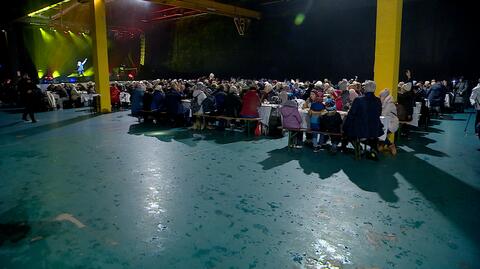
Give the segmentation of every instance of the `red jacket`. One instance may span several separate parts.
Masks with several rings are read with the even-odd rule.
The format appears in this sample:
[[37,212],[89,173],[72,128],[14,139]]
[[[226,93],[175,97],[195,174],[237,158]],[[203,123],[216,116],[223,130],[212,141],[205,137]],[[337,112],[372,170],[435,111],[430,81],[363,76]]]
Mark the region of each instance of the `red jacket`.
[[120,91],[116,86],[112,86],[110,88],[111,102],[112,106],[114,104],[120,104]]
[[258,107],[260,107],[261,102],[256,90],[249,90],[243,97],[243,103],[242,108],[240,114],[241,116],[252,117],[258,117]]

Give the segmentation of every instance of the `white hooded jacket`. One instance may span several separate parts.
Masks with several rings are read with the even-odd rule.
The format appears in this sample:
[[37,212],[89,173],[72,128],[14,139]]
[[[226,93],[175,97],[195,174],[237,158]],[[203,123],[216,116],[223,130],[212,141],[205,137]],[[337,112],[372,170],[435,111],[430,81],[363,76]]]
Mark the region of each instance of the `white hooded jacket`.
[[397,111],[396,106],[393,100],[393,98],[389,93],[389,95],[385,97],[382,101],[382,116],[388,117],[389,121],[389,131],[393,133],[397,131],[399,127],[399,120],[397,116]]
[[475,107],[476,110],[480,110],[480,82],[476,87],[472,89],[472,94],[471,92],[470,100],[471,104]]

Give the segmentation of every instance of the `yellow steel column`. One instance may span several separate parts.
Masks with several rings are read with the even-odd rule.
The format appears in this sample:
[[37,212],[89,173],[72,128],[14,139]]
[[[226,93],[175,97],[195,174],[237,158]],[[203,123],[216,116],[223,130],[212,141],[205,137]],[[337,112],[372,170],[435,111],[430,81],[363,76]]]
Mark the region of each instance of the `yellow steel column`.
[[403,0],[377,0],[376,34],[374,71],[374,79],[377,85],[376,94],[386,88],[390,89],[395,101],[397,98],[397,91],[399,68],[400,57],[401,35],[402,15]]
[[91,7],[91,13],[93,16],[93,51],[95,75],[95,86],[96,90],[100,95],[100,107],[102,113],[106,113],[111,112],[111,107],[109,83],[108,53],[107,48],[107,32],[106,21],[105,0],[92,0]]

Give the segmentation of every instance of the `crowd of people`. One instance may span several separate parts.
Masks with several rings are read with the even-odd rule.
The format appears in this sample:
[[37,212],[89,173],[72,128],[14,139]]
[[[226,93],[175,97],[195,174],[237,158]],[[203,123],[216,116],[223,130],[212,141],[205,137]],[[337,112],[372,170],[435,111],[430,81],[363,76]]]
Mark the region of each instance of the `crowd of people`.
[[[184,126],[196,123],[191,121],[195,114],[222,115],[235,118],[259,118],[258,108],[264,103],[280,105],[284,128],[300,130],[301,120],[298,109],[308,110],[310,131],[306,136],[316,153],[330,139],[330,150],[335,152],[339,143],[344,150],[348,141],[358,138],[365,140],[372,150],[372,156],[376,155],[378,137],[385,132],[379,119],[381,115],[389,119],[387,133],[396,133],[399,123],[412,120],[413,108],[417,102],[422,104],[422,116],[427,117],[431,112],[440,113],[450,107],[461,111],[473,104],[478,112],[480,108],[479,101],[478,86],[469,92],[468,82],[461,78],[450,83],[446,81],[413,81],[410,70],[405,71],[405,81],[398,83],[396,103],[389,89],[382,89],[378,97],[374,94],[377,89],[374,81],[360,82],[356,79],[344,79],[334,84],[330,80],[302,82],[298,80],[282,81],[264,79],[258,80],[233,79],[227,80],[218,79],[213,75],[192,80],[176,79],[160,79],[149,81],[112,82],[110,87],[111,103],[113,107],[119,107],[131,102],[131,116],[142,117],[142,112],[148,111],[152,114],[166,114],[169,121],[176,126]],[[26,116],[30,115],[32,122],[36,121],[33,114],[36,104],[40,99],[55,103],[55,108],[62,108],[66,102],[73,107],[81,106],[79,93],[95,94],[95,83],[61,84],[50,84],[45,91],[40,91],[28,76],[24,76],[16,81],[8,80],[1,85],[0,101],[4,103],[17,102],[23,104],[26,109],[22,119],[27,120]],[[388,138],[381,145],[393,154],[397,153],[395,146]],[[294,135],[294,146],[301,147],[303,134]],[[325,133],[343,133],[342,137],[321,135]],[[479,119],[477,114],[476,125]]]

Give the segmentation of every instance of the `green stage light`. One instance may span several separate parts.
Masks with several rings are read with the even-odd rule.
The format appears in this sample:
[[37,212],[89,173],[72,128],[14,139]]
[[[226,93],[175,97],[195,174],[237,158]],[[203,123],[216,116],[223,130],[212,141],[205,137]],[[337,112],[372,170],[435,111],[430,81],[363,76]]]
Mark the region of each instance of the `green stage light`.
[[299,26],[303,23],[305,19],[305,15],[302,13],[298,13],[300,14],[297,14],[294,20],[294,24],[297,26]]
[[44,74],[45,73],[41,70],[38,70],[38,74],[37,72],[38,76],[38,78],[42,78]]
[[40,27],[40,31],[42,36],[43,41],[47,42],[45,43],[49,43],[54,40],[53,39],[54,37],[46,31],[41,28]]
[[52,77],[55,78],[59,77],[60,75],[60,73],[56,70],[52,73]]

